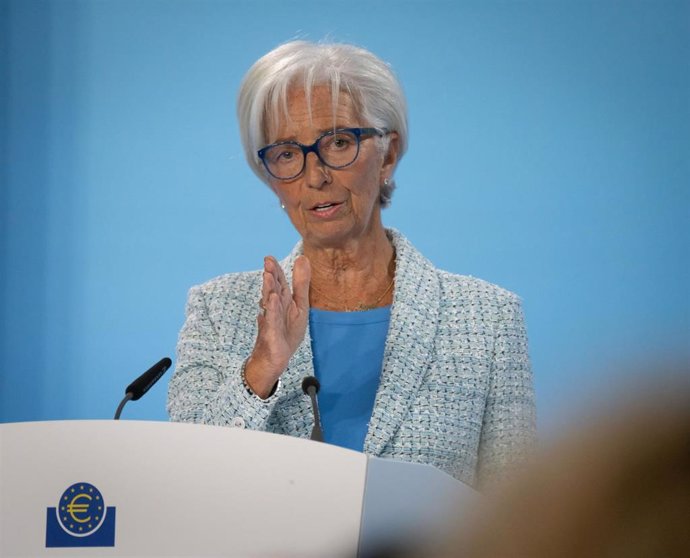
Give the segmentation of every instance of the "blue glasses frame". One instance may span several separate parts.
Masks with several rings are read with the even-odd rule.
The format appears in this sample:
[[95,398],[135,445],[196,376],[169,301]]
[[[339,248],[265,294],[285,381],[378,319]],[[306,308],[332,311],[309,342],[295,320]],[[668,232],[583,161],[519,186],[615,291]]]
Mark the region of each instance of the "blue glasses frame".
[[[268,145],[260,149],[257,153],[266,170],[270,175],[279,180],[291,180],[297,177],[303,173],[306,166],[307,155],[311,152],[315,153],[320,162],[326,166],[333,169],[340,169],[345,168],[353,164],[358,158],[362,136],[375,136],[382,137],[391,132],[389,130],[370,127],[363,128],[340,128],[322,133],[311,145],[305,145],[295,141],[282,141]],[[324,160],[319,151],[318,145],[322,139],[343,132],[352,133],[356,139],[356,152],[352,161],[346,164],[337,166],[330,164]],[[285,145],[295,146],[300,149],[303,155],[302,167],[299,172],[289,177],[283,177],[277,176],[271,172],[269,165],[265,158],[267,152],[273,148]]]

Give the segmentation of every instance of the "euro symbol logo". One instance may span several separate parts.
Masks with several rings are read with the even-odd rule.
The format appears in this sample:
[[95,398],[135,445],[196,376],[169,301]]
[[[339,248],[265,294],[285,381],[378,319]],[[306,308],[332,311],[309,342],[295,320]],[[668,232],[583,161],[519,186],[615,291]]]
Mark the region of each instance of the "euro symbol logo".
[[89,512],[88,511],[90,503],[77,503],[81,499],[87,499],[89,502],[92,498],[87,494],[78,494],[66,505],[67,511],[75,522],[84,523],[91,521],[91,516],[78,518],[78,515],[82,515]]
[[60,525],[68,534],[78,537],[87,536],[99,529],[106,515],[107,510],[101,493],[94,485],[84,482],[72,484],[63,493],[56,511],[57,519]]

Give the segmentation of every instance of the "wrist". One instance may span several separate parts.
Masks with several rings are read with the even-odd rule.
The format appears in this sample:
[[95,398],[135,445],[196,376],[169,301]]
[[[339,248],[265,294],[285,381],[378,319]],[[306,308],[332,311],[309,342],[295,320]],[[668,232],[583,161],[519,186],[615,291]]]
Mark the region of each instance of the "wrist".
[[242,381],[245,388],[251,394],[263,400],[267,399],[276,393],[280,384],[280,374],[276,377],[261,371],[265,368],[251,355],[247,360],[242,370]]

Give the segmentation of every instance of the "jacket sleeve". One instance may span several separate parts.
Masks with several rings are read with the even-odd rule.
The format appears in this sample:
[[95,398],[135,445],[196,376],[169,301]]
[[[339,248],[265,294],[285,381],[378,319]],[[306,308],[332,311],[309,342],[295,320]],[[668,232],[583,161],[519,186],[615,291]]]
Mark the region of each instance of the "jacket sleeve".
[[264,401],[249,393],[243,386],[241,374],[244,363],[250,353],[252,345],[248,344],[248,339],[241,341],[241,335],[231,337],[234,342],[224,342],[209,313],[203,287],[193,287],[190,291],[186,308],[186,321],[179,335],[175,372],[169,384],[167,410],[172,421],[189,422],[213,425],[229,425],[265,431],[267,422],[277,399],[277,393]]
[[533,449],[536,436],[536,414],[532,374],[528,353],[527,339],[522,310],[519,298],[511,293],[505,292],[505,300],[499,307],[492,364],[490,371],[489,387],[483,419],[478,459],[478,475],[479,487],[498,480],[527,457]]

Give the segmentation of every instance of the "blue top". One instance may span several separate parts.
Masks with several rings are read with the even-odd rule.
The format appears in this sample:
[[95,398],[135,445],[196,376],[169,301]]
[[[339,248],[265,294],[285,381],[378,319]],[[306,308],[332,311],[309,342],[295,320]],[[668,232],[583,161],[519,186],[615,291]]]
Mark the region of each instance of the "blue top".
[[391,306],[359,312],[338,312],[310,309],[310,330],[315,373],[321,385],[318,396],[322,427],[325,442],[362,452],[381,374],[385,343],[389,327]]

